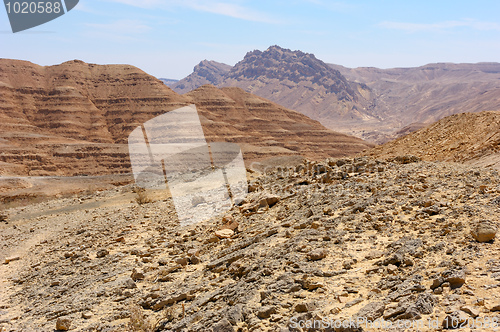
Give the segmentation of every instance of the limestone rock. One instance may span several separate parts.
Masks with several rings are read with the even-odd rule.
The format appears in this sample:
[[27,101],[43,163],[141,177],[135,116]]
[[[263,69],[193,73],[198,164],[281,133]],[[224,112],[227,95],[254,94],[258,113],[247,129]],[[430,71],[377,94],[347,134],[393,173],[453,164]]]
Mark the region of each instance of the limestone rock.
[[496,235],[497,231],[497,226],[491,222],[486,220],[482,220],[482,221],[477,222],[471,226],[471,234],[477,242],[488,242],[494,239]]
[[320,260],[325,258],[328,254],[328,251],[325,249],[316,249],[312,251],[307,255],[307,256],[309,260],[314,261]]
[[234,231],[230,229],[223,229],[215,231],[215,235],[219,238],[223,239],[226,238],[230,238],[234,235]]
[[71,319],[63,317],[61,317],[57,319],[56,324],[56,330],[61,331],[67,331],[70,329],[72,321],[71,320]]
[[360,309],[356,315],[356,317],[359,317],[367,320],[374,321],[382,316],[385,310],[385,306],[383,302],[371,302]]

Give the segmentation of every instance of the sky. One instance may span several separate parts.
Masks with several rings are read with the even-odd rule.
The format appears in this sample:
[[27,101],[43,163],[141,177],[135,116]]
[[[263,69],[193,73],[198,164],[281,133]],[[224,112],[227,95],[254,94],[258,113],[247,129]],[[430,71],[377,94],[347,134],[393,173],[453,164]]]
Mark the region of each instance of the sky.
[[23,59],[42,65],[52,65],[75,59],[98,64],[131,64],[157,77],[180,79],[190,74],[196,64],[205,59],[221,62],[233,65],[242,59],[247,52],[257,49],[264,50],[273,45],[314,54],[323,61],[350,67],[366,66],[383,68],[402,67],[414,67],[437,62],[500,62],[500,1],[440,0],[436,1],[370,0],[331,1],[321,0],[143,0],[80,0],[79,4],[70,12],[50,22],[23,32],[12,33],[5,8],[0,7],[0,58]]

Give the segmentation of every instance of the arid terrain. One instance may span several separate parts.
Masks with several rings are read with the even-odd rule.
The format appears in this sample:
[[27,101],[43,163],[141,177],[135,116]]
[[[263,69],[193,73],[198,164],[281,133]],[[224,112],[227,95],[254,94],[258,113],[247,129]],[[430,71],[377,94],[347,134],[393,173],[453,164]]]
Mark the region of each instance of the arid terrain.
[[349,68],[323,62],[312,54],[271,46],[266,51],[250,51],[244,59],[229,69],[222,64],[212,61],[204,61],[195,67],[192,74],[171,86],[176,92],[185,93],[204,84],[212,84],[218,86],[238,86],[245,90],[278,103],[286,107],[300,112],[320,122],[328,128],[354,135],[375,143],[384,143],[397,137],[401,129],[417,128],[423,124],[428,125],[448,115],[469,112],[496,111],[500,109],[500,63],[459,64],[445,63],[429,64],[422,67],[383,69],[369,67]]
[[[387,137],[401,137],[377,147],[358,138],[332,131],[305,115],[243,90],[241,86],[219,87],[206,83],[180,96],[161,81],[130,65],[100,65],[74,61],[44,68],[27,62],[1,59],[0,70],[0,332],[92,331],[125,332],[197,331],[201,332],[410,331],[433,331],[465,326],[462,331],[498,331],[500,327],[500,247],[498,237],[500,210],[500,181],[498,152],[499,112],[477,112],[451,115],[427,126],[426,115],[448,116],[445,106],[437,112],[424,112]],[[243,151],[249,193],[242,201],[200,223],[180,225],[178,214],[208,207],[212,202],[194,197],[180,212],[169,190],[144,190],[133,183],[127,144],[130,132],[151,118],[193,103],[197,107],[206,141],[237,143]],[[309,99],[317,88],[346,105],[344,118],[365,116],[350,109],[376,95],[375,86],[387,78],[372,77],[373,81],[360,82],[372,71],[348,73],[346,68],[333,69],[310,55],[274,48],[270,51],[249,53],[246,64],[229,68],[209,62],[200,63],[197,83],[207,78],[223,81],[233,72],[255,80],[262,75],[259,63],[266,55],[270,69],[277,56],[296,57],[302,66],[286,65],[284,71],[265,71],[278,82],[289,84],[285,76],[308,71],[311,86],[301,85]],[[295,83],[290,85],[290,96],[299,91]],[[197,174],[190,171],[186,181],[191,183]],[[210,78],[210,70],[219,70],[219,76]]]
[[[359,328],[336,328],[302,329],[296,324],[317,320],[380,319],[394,323],[408,321],[420,322],[424,328],[382,329],[392,331],[434,331],[453,322],[484,324],[500,318],[500,248],[497,240],[491,241],[498,227],[500,178],[497,172],[453,163],[420,162],[417,158],[408,156],[389,162],[366,158],[332,159],[319,163],[301,163],[289,168],[269,168],[265,174],[251,173],[250,194],[244,202],[224,215],[195,225],[180,228],[169,197],[141,204],[136,201],[130,185],[77,198],[63,199],[7,210],[7,222],[0,222],[0,256],[7,258],[1,268],[2,297],[0,304],[0,325],[4,331],[49,331],[68,322],[70,331],[146,331],[157,322],[156,331],[366,331],[377,330],[361,324]],[[144,326],[134,330],[130,322]]]

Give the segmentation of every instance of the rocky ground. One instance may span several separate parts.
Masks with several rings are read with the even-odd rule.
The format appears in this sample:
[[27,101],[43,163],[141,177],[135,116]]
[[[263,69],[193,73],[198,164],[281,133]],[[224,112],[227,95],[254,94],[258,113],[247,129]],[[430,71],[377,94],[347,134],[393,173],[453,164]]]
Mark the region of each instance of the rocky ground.
[[482,324],[485,331],[494,331],[491,321],[500,318],[500,241],[494,239],[500,214],[500,177],[496,171],[449,163],[423,162],[411,157],[400,157],[387,162],[364,158],[328,160],[322,163],[302,163],[288,169],[272,168],[264,174],[251,173],[250,193],[246,200],[223,216],[190,226],[180,227],[170,198],[154,197],[137,202],[130,185],[77,198],[65,198],[4,211],[5,218],[0,217],[0,289],[0,331],[51,331],[55,329],[77,331],[375,331],[375,326],[302,328],[308,322],[363,318],[394,323],[409,321],[424,323],[424,327],[378,329],[396,331],[424,331],[452,327],[452,322]]

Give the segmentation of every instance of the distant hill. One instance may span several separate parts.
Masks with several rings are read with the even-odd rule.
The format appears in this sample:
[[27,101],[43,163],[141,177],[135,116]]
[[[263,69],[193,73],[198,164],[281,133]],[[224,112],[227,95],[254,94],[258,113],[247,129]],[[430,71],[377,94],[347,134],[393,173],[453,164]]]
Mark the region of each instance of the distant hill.
[[347,68],[342,66],[324,63],[313,55],[299,51],[292,51],[275,45],[264,51],[254,51],[247,53],[244,59],[232,67],[225,65],[224,71],[202,63],[195,68],[193,73],[172,87],[176,92],[183,93],[207,83],[221,87],[228,86],[235,86],[300,112],[320,122],[328,128],[352,134],[377,143],[384,143],[399,136],[402,130],[407,132],[436,121],[448,115],[467,112],[477,112],[500,109],[500,63],[457,64],[441,63],[412,68],[379,69],[375,68]]
[[429,161],[447,161],[467,163],[475,165],[494,167],[500,169],[500,112],[496,111],[456,114],[444,118],[435,123],[401,138],[376,147],[369,151],[369,155],[381,158],[389,158],[401,155],[411,154]]
[[192,74],[181,80],[172,85],[171,84],[172,89],[178,93],[183,94],[193,90],[206,84],[219,85],[222,81],[224,75],[231,69],[230,65],[225,64],[214,61],[203,60],[199,64],[194,67]]
[[220,90],[212,86],[205,86],[183,96],[176,93],[159,80],[132,66],[126,65],[95,65],[76,60],[53,66],[43,67],[25,61],[0,59],[0,175],[92,175],[131,173],[127,142],[128,135],[139,125],[161,114],[193,103],[197,105],[208,141],[226,141],[239,143],[242,147],[246,163],[277,156],[299,155],[313,159],[319,159],[329,156],[343,156],[359,152],[372,146],[359,139],[334,132],[301,114],[235,88]]
[[[447,63],[437,63],[414,68],[396,68],[392,69],[362,68],[351,69],[336,65],[329,65],[338,70],[349,80],[365,84],[371,89],[375,113],[381,118],[378,128],[359,128],[350,132],[369,139],[374,135],[386,134],[388,139],[398,137],[394,129],[411,125],[415,127],[414,122],[427,125],[449,115],[467,112],[479,112],[500,109],[500,63],[455,64]],[[365,134],[360,130],[366,130]]]
[[163,82],[165,85],[170,86],[175,85],[179,80],[172,79],[160,78],[158,79]]

